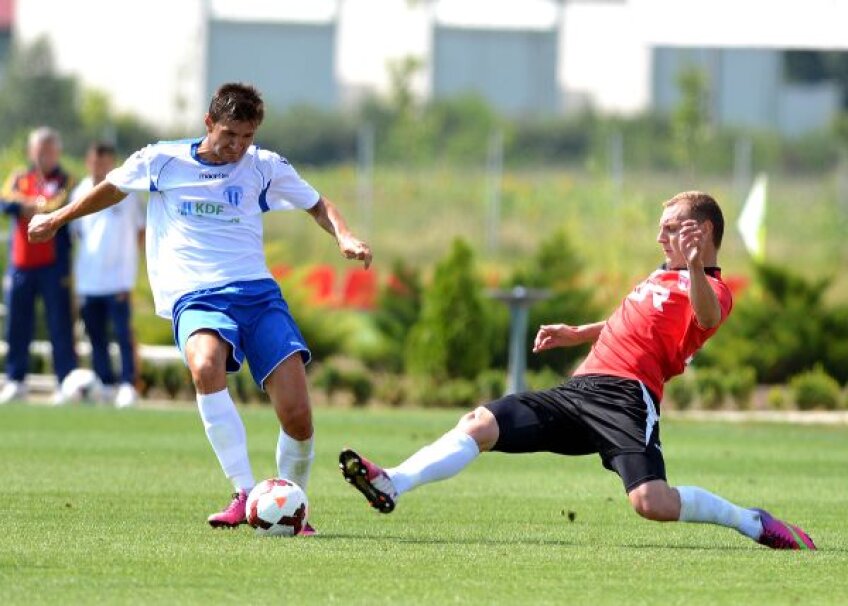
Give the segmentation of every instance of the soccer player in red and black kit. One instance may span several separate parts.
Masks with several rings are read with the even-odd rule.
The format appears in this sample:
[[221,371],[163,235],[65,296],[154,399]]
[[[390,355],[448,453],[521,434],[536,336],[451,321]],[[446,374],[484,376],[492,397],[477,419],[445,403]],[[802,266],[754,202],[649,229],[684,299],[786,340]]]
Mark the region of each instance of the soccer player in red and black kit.
[[584,362],[565,383],[548,390],[514,394],[486,404],[463,416],[456,427],[394,468],[384,469],[349,449],[339,455],[343,475],[379,512],[391,513],[400,495],[420,485],[452,477],[484,451],[515,453],[548,452],[565,455],[599,454],[604,466],[620,475],[631,504],[638,514],[650,520],[708,523],[730,527],[766,546],[777,549],[816,549],[812,539],[800,528],[777,519],[762,509],[744,509],[699,487],[668,485],[660,442],[659,405],[665,382],[684,371],[685,365],[730,313],[733,300],[716,264],[725,224],[721,210],[714,198],[702,192],[682,192],[664,203],[657,239],[665,255],[665,264],[637,286],[605,322],[576,326],[561,324],[541,326],[535,339],[534,352],[590,342],[594,345]]

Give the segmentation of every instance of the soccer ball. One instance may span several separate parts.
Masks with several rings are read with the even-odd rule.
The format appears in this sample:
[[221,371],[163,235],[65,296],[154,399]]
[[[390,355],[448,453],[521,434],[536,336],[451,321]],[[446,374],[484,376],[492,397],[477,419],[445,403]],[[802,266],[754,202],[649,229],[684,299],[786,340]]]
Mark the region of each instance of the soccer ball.
[[56,403],[66,403],[86,401],[91,402],[95,402],[101,399],[103,391],[103,385],[93,371],[89,369],[78,368],[71,371],[60,384],[57,395],[55,399]]
[[271,478],[256,485],[249,494],[246,505],[248,524],[256,529],[257,534],[263,536],[293,536],[299,534],[303,529],[306,523],[308,512],[308,503],[306,495],[302,489],[295,483],[285,479]]

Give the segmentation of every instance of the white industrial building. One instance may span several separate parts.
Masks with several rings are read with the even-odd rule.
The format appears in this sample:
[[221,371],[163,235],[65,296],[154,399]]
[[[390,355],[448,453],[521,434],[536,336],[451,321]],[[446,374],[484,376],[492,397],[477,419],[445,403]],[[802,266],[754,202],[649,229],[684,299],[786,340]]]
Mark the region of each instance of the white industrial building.
[[515,115],[566,113],[590,104],[600,111],[630,114],[650,109],[667,110],[677,102],[676,74],[683,65],[698,64],[710,77],[712,114],[718,123],[780,130],[791,135],[826,126],[840,108],[839,90],[831,83],[800,84],[784,80],[784,49],[845,49],[847,45],[848,2],[833,0],[394,0],[151,0],[136,2],[108,0],[15,0],[14,37],[25,43],[46,35],[52,44],[60,70],[78,76],[85,85],[108,92],[116,107],[170,127],[196,129],[211,91],[224,80],[252,81],[262,89],[269,104],[280,110],[301,102],[328,108],[348,107],[368,93],[384,93],[389,89],[388,62],[411,56],[421,59],[423,67],[413,81],[415,91],[425,100],[471,91],[481,94],[497,109]]

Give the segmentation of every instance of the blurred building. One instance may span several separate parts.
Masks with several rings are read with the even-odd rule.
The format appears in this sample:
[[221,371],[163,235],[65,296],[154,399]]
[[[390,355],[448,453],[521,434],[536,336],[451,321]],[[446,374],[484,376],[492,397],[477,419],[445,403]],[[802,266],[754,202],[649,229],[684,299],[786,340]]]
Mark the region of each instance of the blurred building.
[[[681,69],[695,65],[708,76],[712,117],[717,124],[776,129],[792,136],[827,125],[840,107],[839,91],[832,82],[804,83],[786,81],[783,57],[787,49],[847,49],[848,38],[840,28],[848,19],[848,3],[837,0],[744,0],[415,0],[311,0],[307,2],[256,0],[148,0],[132,4],[107,0],[16,0],[15,36],[26,42],[45,35],[51,40],[60,68],[78,76],[86,85],[108,91],[117,107],[169,126],[196,129],[211,91],[224,80],[252,81],[263,90],[270,106],[282,110],[300,102],[329,109],[351,106],[368,94],[385,94],[391,86],[388,64],[409,57],[420,58],[422,69],[412,79],[413,90],[425,100],[472,92],[484,96],[495,108],[510,115],[557,114],[591,106],[602,112],[631,114],[651,109],[668,112],[678,100],[677,77]],[[0,11],[12,2],[0,0]]]

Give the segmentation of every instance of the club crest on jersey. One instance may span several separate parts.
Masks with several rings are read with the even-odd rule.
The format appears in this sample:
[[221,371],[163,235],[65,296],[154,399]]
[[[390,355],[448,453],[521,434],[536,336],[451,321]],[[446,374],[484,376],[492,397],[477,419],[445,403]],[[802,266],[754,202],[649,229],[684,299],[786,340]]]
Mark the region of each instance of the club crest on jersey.
[[234,207],[238,207],[241,202],[243,194],[243,189],[239,186],[228,186],[223,191],[225,199],[227,203]]

